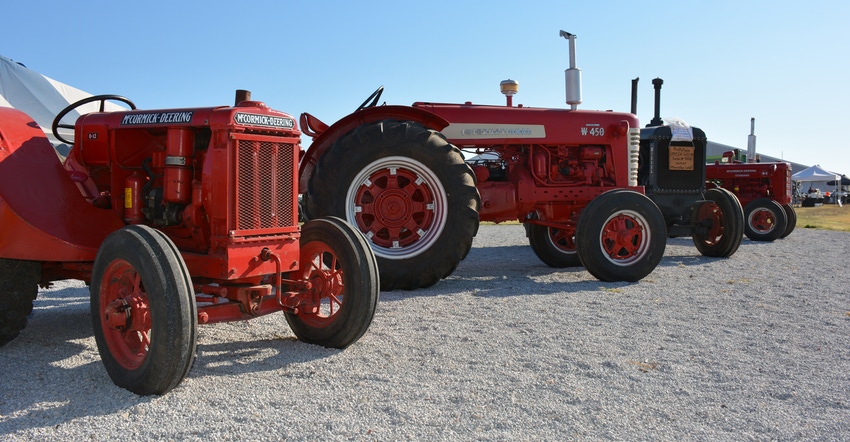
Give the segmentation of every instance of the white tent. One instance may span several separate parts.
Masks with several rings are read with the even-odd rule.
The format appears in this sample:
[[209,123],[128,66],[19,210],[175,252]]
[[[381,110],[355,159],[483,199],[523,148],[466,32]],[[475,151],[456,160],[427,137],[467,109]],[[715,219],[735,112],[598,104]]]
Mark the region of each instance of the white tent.
[[[820,191],[821,185],[825,189],[831,187],[835,187],[832,193],[836,195],[835,199],[840,205],[840,195],[838,192],[841,175],[836,173],[827,171],[818,165],[815,165],[798,172],[792,175],[792,180],[798,183],[807,182],[809,185],[810,192],[810,197],[816,195],[810,190],[815,190],[818,198],[822,198]],[[805,192],[804,188],[798,184],[798,192]],[[830,186],[826,183],[830,181],[836,181],[835,186]]]
[[818,165],[815,165],[791,175],[793,181],[809,182],[831,181],[840,179],[840,175],[836,173],[830,172],[823,169]]
[[[29,115],[44,130],[52,144],[61,152],[68,150],[53,136],[51,126],[56,115],[70,104],[92,95],[86,92],[55,80],[38,73],[11,59],[0,56],[0,106],[15,108]],[[72,124],[81,113],[94,112],[99,110],[99,102],[94,102],[81,107],[62,119],[63,123]],[[107,102],[105,106],[106,110],[119,110],[124,109],[112,102]],[[73,131],[62,129],[62,135],[68,138],[73,138]]]

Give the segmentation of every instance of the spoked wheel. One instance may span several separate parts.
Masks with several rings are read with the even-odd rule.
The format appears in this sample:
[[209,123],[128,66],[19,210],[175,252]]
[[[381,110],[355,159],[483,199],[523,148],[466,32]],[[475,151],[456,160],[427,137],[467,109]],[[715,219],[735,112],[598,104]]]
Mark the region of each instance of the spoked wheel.
[[797,223],[797,215],[795,210],[791,204],[783,204],[782,207],[785,213],[787,221],[786,229],[780,237],[780,238],[784,238],[791,234],[795,228]]
[[133,225],[114,232],[108,236],[99,249],[93,268],[91,286],[91,305],[94,334],[101,358],[111,379],[117,385],[140,395],[163,394],[178,385],[188,372],[195,354],[197,326],[197,311],[192,284],[185,263],[171,240],[160,232],[146,226]]
[[745,233],[748,238],[754,241],[772,241],[782,236],[786,229],[787,225],[787,221],[785,211],[780,204],[775,201],[768,198],[761,198],[751,202],[744,208],[745,228]]
[[331,217],[309,221],[303,225],[301,234],[300,269],[292,275],[310,281],[312,294],[311,304],[304,306],[298,313],[286,313],[287,320],[295,335],[302,341],[333,348],[344,348],[358,340],[367,330],[374,316],[379,296],[379,277],[375,256],[362,234],[341,219]]
[[693,222],[698,226],[692,234],[693,242],[702,255],[713,257],[728,257],[735,253],[742,241],[744,228],[744,217],[740,202],[734,194],[724,188],[714,188],[706,190],[705,195],[706,200],[693,210]]
[[464,162],[459,150],[438,133],[417,123],[386,120],[360,126],[342,137],[320,158],[314,175],[309,179],[307,204],[310,217],[334,216],[343,218],[360,230],[367,238],[378,260],[382,290],[411,289],[430,286],[450,274],[469,251],[478,228],[479,197],[472,171]]
[[14,339],[25,328],[28,316],[32,312],[38,289],[38,284],[41,277],[41,266],[39,262],[0,258],[0,346],[4,345]]
[[530,245],[538,258],[548,266],[556,268],[561,268],[581,266],[582,264],[577,252],[574,236],[574,231],[535,224],[528,223],[528,236]]
[[666,225],[662,214],[657,205],[644,195],[630,190],[619,189],[607,192],[593,199],[582,212],[576,231],[576,243],[578,254],[582,263],[593,276],[600,280],[609,282],[622,281],[635,282],[650,274],[662,259],[666,245]]

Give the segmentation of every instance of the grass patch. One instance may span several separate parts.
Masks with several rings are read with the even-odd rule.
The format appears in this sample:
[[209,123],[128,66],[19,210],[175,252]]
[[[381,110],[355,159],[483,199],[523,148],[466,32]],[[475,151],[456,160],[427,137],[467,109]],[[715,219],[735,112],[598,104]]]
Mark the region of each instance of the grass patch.
[[797,228],[805,228],[844,231],[850,232],[850,204],[840,207],[835,204],[826,204],[819,207],[796,207],[795,209],[797,216]]

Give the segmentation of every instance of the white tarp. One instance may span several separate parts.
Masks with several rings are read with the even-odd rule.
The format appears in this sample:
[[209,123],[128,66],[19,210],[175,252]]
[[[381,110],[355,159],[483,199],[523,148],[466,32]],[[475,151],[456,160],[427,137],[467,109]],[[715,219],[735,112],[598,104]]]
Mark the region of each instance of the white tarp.
[[[84,91],[52,79],[27,68],[22,64],[0,55],[0,106],[15,108],[29,115],[44,130],[52,144],[60,151],[66,150],[57,139],[53,136],[51,127],[56,115],[70,104],[92,95]],[[78,108],[76,112],[72,112],[62,120],[62,124],[73,124],[81,113],[95,112],[99,110],[99,102],[94,102]],[[104,108],[108,110],[119,110],[124,109],[113,102],[107,102]],[[67,138],[73,138],[73,131],[62,129],[62,135]]]

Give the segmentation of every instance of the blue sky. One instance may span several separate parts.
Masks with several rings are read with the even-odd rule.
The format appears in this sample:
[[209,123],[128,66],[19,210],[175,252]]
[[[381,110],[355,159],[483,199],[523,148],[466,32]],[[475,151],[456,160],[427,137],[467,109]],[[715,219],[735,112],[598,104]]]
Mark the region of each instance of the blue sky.
[[746,149],[751,117],[755,118],[758,152],[809,165],[816,164],[834,172],[850,174],[850,110],[850,33],[846,32],[850,1],[685,1],[677,2],[593,1],[356,1],[88,1],[68,2],[29,0],[3,3],[0,53],[43,74],[93,94],[115,93],[129,97],[142,109],[232,104],[235,89],[251,89],[253,98],[295,116],[306,110],[329,124],[354,110],[378,85],[386,87],[382,100],[394,105],[428,101],[504,104],[497,84],[508,77],[521,83],[513,102],[536,107],[565,107],[563,70],[568,67],[568,42],[558,35],[561,28],[577,35],[577,65],[583,72],[583,109],[629,110],[631,79],[640,77],[638,115],[644,125],[653,117],[652,78],[663,78],[661,117],[677,117],[705,131],[710,140]]

